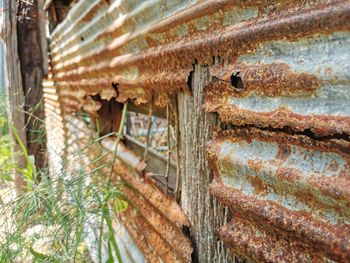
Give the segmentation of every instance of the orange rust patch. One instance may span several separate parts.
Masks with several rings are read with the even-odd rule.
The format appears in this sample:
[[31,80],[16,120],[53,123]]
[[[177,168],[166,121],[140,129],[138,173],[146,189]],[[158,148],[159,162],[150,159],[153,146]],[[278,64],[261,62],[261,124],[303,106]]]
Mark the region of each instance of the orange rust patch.
[[328,168],[329,170],[333,172],[337,172],[338,171],[340,167],[339,168],[339,163],[334,160],[330,163],[330,164]]
[[309,177],[308,182],[319,190],[320,190],[322,194],[329,195],[332,197],[337,200],[346,200],[349,205],[350,203],[350,180],[348,176],[347,178],[341,177],[328,177],[314,176],[310,178]]
[[[316,150],[323,152],[333,152],[341,155],[346,161],[350,161],[349,155],[350,153],[350,142],[343,140],[314,140],[306,136],[302,135],[290,135],[286,133],[282,132],[273,132],[265,131],[257,128],[249,127],[251,128],[246,128],[231,130],[223,130],[217,129],[215,133],[214,132],[215,143],[225,141],[227,140],[235,142],[242,141],[246,141],[248,142],[253,139],[260,140],[266,142],[274,142],[283,145],[289,146],[293,145],[302,147],[307,149]],[[350,169],[350,167],[347,167],[345,173]]]
[[262,180],[257,176],[253,176],[250,180],[252,185],[253,185],[254,190],[255,194],[260,195],[264,195],[268,194],[268,187],[264,181]]
[[251,169],[258,172],[262,170],[263,168],[263,167],[264,164],[262,160],[248,160],[248,162],[247,162],[250,169]]
[[279,180],[291,182],[295,182],[301,179],[301,177],[300,172],[297,171],[293,169],[287,168],[281,167],[283,168],[278,168],[276,171],[276,176]]
[[[244,110],[239,107],[223,103],[221,98],[226,95],[221,93],[220,97],[215,95],[207,90],[205,102],[205,109],[209,112],[217,112],[219,115],[222,122],[226,124],[232,124],[241,126],[253,124],[258,127],[271,127],[279,129],[279,128],[290,127],[294,131],[303,131],[310,128],[316,136],[325,136],[339,133],[341,131],[346,134],[350,134],[350,118],[345,116],[336,116],[318,115],[304,116],[292,112],[286,108],[282,108],[269,112],[258,112],[250,110]],[[209,90],[213,91],[212,86]]]
[[220,162],[223,170],[231,170],[233,166],[232,159],[230,155],[231,154],[227,154],[223,157],[222,157]]
[[290,146],[283,144],[279,144],[278,147],[278,151],[276,155],[276,159],[285,160],[286,160],[291,153],[291,149]]
[[[345,262],[350,256],[350,242],[348,238],[350,231],[349,225],[336,225],[328,224],[315,218],[312,214],[302,211],[292,211],[272,201],[264,201],[252,196],[247,196],[240,191],[226,186],[218,181],[214,180],[210,186],[211,193],[223,204],[229,206],[232,211],[237,214],[250,220],[250,221],[262,226],[262,229],[269,229],[273,232],[275,237],[281,237],[285,236],[289,241],[296,241],[300,244],[308,246],[315,252],[320,255],[325,255],[331,259]],[[237,248],[237,243],[227,242],[232,246]],[[248,234],[249,238],[254,238],[255,234]],[[281,253],[284,249],[277,249]],[[266,251],[264,248],[260,252]],[[276,257],[275,261],[278,261]]]
[[[291,70],[287,63],[278,63],[254,65],[249,65],[241,63],[232,65],[220,66],[222,65],[214,66],[211,70],[211,74],[219,79],[218,81],[213,84],[213,88],[217,93],[226,92],[229,96],[238,97],[242,97],[246,96],[250,93],[253,92],[259,95],[270,97],[303,95],[312,93],[321,87],[322,81],[314,75],[307,73],[298,73]],[[230,82],[230,75],[240,72],[244,86],[244,90],[236,90],[229,84],[219,80],[223,80]]]

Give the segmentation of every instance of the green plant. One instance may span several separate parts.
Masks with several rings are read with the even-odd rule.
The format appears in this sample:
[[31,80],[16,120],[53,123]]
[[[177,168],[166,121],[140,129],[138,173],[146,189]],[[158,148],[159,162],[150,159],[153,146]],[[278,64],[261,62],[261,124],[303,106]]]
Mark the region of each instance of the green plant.
[[5,100],[5,96],[1,93],[0,94],[0,181],[4,182],[5,181],[11,181],[12,177],[10,176],[10,172],[11,168],[9,164],[11,160],[11,143],[8,126],[6,112]]
[[[88,262],[85,239],[89,233],[94,232],[98,240],[98,257],[102,263],[102,243],[107,244],[108,262],[122,262],[111,219],[115,218],[117,213],[123,212],[128,206],[127,198],[122,191],[124,185],[120,183],[112,183],[111,178],[114,163],[117,157],[117,151],[115,151],[111,162],[98,165],[101,159],[90,160],[91,164],[97,164],[96,168],[90,170],[83,167],[78,167],[69,173],[65,167],[58,176],[50,177],[46,169],[37,171],[18,135],[16,129],[10,127],[27,161],[27,167],[20,167],[12,165],[27,181],[27,192],[2,204],[0,213],[8,224],[6,230],[7,237],[0,239],[0,262],[10,262],[30,257],[36,262]],[[100,139],[92,137],[87,145],[71,154],[78,156],[83,155],[86,149],[96,147]],[[126,108],[126,103],[123,110],[122,123],[118,132],[109,136],[116,136],[116,148],[122,136],[122,131],[125,120]],[[109,177],[104,176],[106,167],[111,167]],[[91,177],[105,178],[107,180],[91,180]],[[96,230],[96,222],[100,222],[100,227]]]

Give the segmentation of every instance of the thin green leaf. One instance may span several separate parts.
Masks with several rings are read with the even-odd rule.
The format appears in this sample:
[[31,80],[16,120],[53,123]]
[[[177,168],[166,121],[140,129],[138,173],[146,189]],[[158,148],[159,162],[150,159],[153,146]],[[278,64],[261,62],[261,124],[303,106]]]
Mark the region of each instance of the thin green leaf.
[[114,207],[116,212],[124,212],[128,207],[128,202],[126,202],[126,201],[119,198],[118,197],[115,201],[115,205]]
[[34,259],[45,260],[49,259],[49,256],[35,251],[32,246],[31,246],[29,250],[30,250],[30,253],[36,258]]

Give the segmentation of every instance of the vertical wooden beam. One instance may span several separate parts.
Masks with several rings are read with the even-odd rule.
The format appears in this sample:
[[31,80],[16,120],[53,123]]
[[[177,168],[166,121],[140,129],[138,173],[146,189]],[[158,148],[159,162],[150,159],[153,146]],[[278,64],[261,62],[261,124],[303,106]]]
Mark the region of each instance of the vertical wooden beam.
[[217,202],[209,193],[209,185],[212,180],[213,176],[208,164],[206,149],[207,142],[211,139],[214,126],[217,120],[215,115],[204,112],[203,107],[204,87],[206,82],[210,77],[208,66],[195,65],[191,80],[192,96],[184,94],[179,94],[178,100],[179,120],[181,144],[181,172],[182,184],[181,205],[188,216],[190,220],[191,224],[190,230],[195,249],[194,262],[206,263],[213,262],[219,263],[234,262],[234,260],[224,247],[222,241],[217,241],[216,232],[219,227],[226,223],[228,210],[219,206]]
[[[24,98],[18,51],[17,31],[16,0],[8,0],[3,2],[3,11],[1,15],[0,30],[0,34],[4,44],[5,53],[6,71],[5,75],[6,77],[6,89],[8,105],[7,109],[9,121],[18,132],[20,138],[25,147],[27,146],[27,142],[25,128],[25,117],[23,111],[25,98]],[[18,189],[22,189],[26,183],[23,177],[19,173],[15,173],[15,183]],[[15,163],[22,167],[26,167],[26,160],[22,153],[17,155],[14,155]],[[11,135],[13,142],[12,151],[16,153],[20,153],[21,149],[12,131],[11,130]]]
[[43,140],[44,127],[43,123],[44,117],[43,95],[42,82],[44,74],[43,69],[44,62],[42,46],[42,31],[41,26],[44,18],[39,10],[37,0],[28,0],[26,1],[18,1],[17,6],[17,26],[18,48],[18,54],[20,62],[21,72],[22,77],[23,89],[25,96],[25,110],[27,113],[25,116],[27,137],[28,151],[29,155],[33,155],[35,158],[35,164],[38,169],[45,167],[45,141]]
[[38,0],[38,10],[39,18],[40,38],[41,42],[42,58],[42,62],[43,64],[42,68],[43,72],[43,76],[46,78],[48,74],[49,61],[48,52],[48,41],[46,35],[47,34],[49,29],[48,26],[48,13],[44,8],[45,1],[43,0]]

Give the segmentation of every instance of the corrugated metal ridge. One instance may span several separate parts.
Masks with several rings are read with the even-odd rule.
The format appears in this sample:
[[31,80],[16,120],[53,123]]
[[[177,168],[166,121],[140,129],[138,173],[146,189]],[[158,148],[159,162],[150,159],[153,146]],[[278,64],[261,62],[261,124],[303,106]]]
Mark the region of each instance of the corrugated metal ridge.
[[[155,49],[137,54],[133,55],[128,54],[117,57],[110,61],[110,55],[107,60],[101,62],[96,66],[100,71],[110,67],[116,69],[133,64],[141,63],[150,67],[155,66],[156,69],[160,69],[160,65],[153,62],[159,59],[168,59],[168,68],[172,66],[181,66],[185,65],[190,66],[194,59],[205,62],[211,62],[214,55],[220,55],[221,51],[225,56],[236,55],[239,51],[244,52],[253,48],[261,42],[266,41],[277,40],[281,37],[288,37],[292,39],[296,39],[302,36],[312,35],[317,32],[324,33],[344,30],[350,28],[349,17],[349,11],[350,7],[348,3],[335,4],[317,9],[300,11],[287,16],[284,14],[274,20],[269,20],[263,19],[249,23],[244,23],[239,26],[234,25],[225,29],[224,31],[212,33],[205,38],[193,39],[189,42],[182,41],[175,45],[163,46],[162,49]],[[85,72],[91,71],[89,67],[81,67],[61,76],[74,76],[75,73],[80,76]],[[79,61],[79,66],[86,59],[86,65],[91,64],[91,59],[95,58],[90,56],[86,58],[80,56]],[[182,53],[184,61],[182,60],[170,59]],[[204,48],[208,53],[199,51],[198,48]],[[60,73],[53,66],[53,73]],[[106,46],[105,51],[109,52],[113,51]],[[55,78],[60,80],[60,74]],[[234,46],[236,50],[229,50]],[[68,69],[64,68],[62,70],[66,71]],[[336,17],[337,19],[330,19]],[[324,28],[320,27],[321,24]],[[145,61],[145,63],[140,62]]]
[[[240,57],[238,62],[222,65],[211,66],[212,81],[207,84],[205,106],[207,111],[218,112],[222,121],[228,124],[242,125],[247,124],[252,124],[259,127],[265,127],[282,128],[289,125],[294,131],[302,131],[310,128],[312,132],[319,136],[334,134],[350,133],[350,108],[348,87],[350,83],[348,71],[350,64],[344,53],[350,42],[349,33],[338,33],[326,37],[316,35],[305,40],[295,41],[291,43],[276,42],[271,44],[261,45],[259,50],[253,54]],[[244,87],[243,89],[236,89],[230,82],[231,75],[238,72]]]
[[[224,31],[211,33],[210,35],[206,34],[206,38],[198,38],[193,39],[189,42],[182,41],[175,45],[164,46],[160,49],[150,49],[149,51],[136,54],[125,54],[110,61],[112,51],[107,45],[104,50],[108,55],[108,60],[102,61],[96,66],[102,70],[109,67],[116,69],[140,62],[142,65],[153,66],[157,69],[161,67],[153,62],[159,59],[168,59],[168,67],[185,65],[190,66],[195,59],[206,62],[212,62],[213,55],[220,55],[221,51],[226,56],[235,55],[239,52],[246,52],[263,41],[277,40],[282,37],[288,37],[291,39],[296,39],[318,33],[324,33],[345,30],[350,28],[349,17],[350,4],[346,3],[337,3],[316,9],[298,11],[297,13],[282,14],[278,17],[272,20],[261,19],[257,21],[248,22],[241,25],[234,25],[225,29]],[[88,71],[89,67],[81,67],[70,72],[62,76],[72,76],[77,72],[81,77],[84,71]],[[85,64],[89,65],[94,56],[79,57],[79,66],[86,59]],[[182,52],[184,61],[180,61],[171,59]],[[208,53],[197,50],[200,47],[205,49]],[[60,73],[53,67],[53,73]],[[101,58],[101,53],[95,55]],[[60,74],[55,78],[60,80]],[[235,50],[229,50],[235,46]],[[66,71],[67,67],[61,69]],[[146,63],[141,63],[144,59]],[[330,19],[336,17],[338,19]],[[286,31],[287,27],[290,30]]]
[[[221,239],[226,242],[236,252],[250,257],[255,260],[282,262],[298,261],[305,262],[330,259],[345,262],[350,260],[350,209],[350,181],[348,177],[350,173],[350,159],[349,154],[350,142],[340,140],[316,141],[301,135],[290,135],[280,132],[270,132],[252,128],[224,131],[218,131],[208,149],[210,162],[214,170],[215,178],[210,187],[212,194],[221,202],[233,211],[233,221],[220,229],[219,234]],[[267,248],[269,243],[272,248]]]
[[[134,54],[122,54],[127,48],[122,45],[129,43],[128,37],[123,37],[121,43],[117,45],[112,43],[107,45],[95,52],[82,53],[72,60],[73,63],[57,70],[57,65],[53,64],[54,80],[59,81],[70,81],[78,79],[107,77],[111,81],[124,81],[119,88],[119,100],[123,101],[127,98],[140,98],[140,102],[144,102],[150,98],[150,93],[144,90],[162,90],[165,94],[158,100],[158,104],[167,103],[161,100],[166,98],[166,94],[187,89],[187,77],[192,68],[191,64],[197,59],[200,63],[212,63],[212,56],[219,55],[234,59],[237,55],[242,54],[257,47],[262,42],[277,40],[281,38],[287,38],[291,40],[312,35],[316,33],[327,34],[338,31],[349,29],[349,5],[347,1],[339,1],[326,5],[322,5],[300,11],[288,12],[269,20],[263,18],[236,25],[229,26],[213,32],[204,31],[195,37],[188,33],[189,38],[186,42],[186,36],[183,36],[173,44],[166,44],[167,40],[159,40],[159,47],[147,49],[155,44],[149,44],[144,48],[140,46],[142,53]],[[177,81],[172,83],[173,72],[181,68],[184,73],[176,74]],[[142,30],[140,37],[140,43],[150,37],[150,33],[145,34]],[[142,80],[135,83],[127,83],[134,79]],[[152,33],[152,26],[146,31]],[[180,14],[179,22],[183,19]],[[193,7],[193,12],[197,11]],[[154,75],[159,75],[155,79]],[[141,87],[144,91],[140,92]]]

